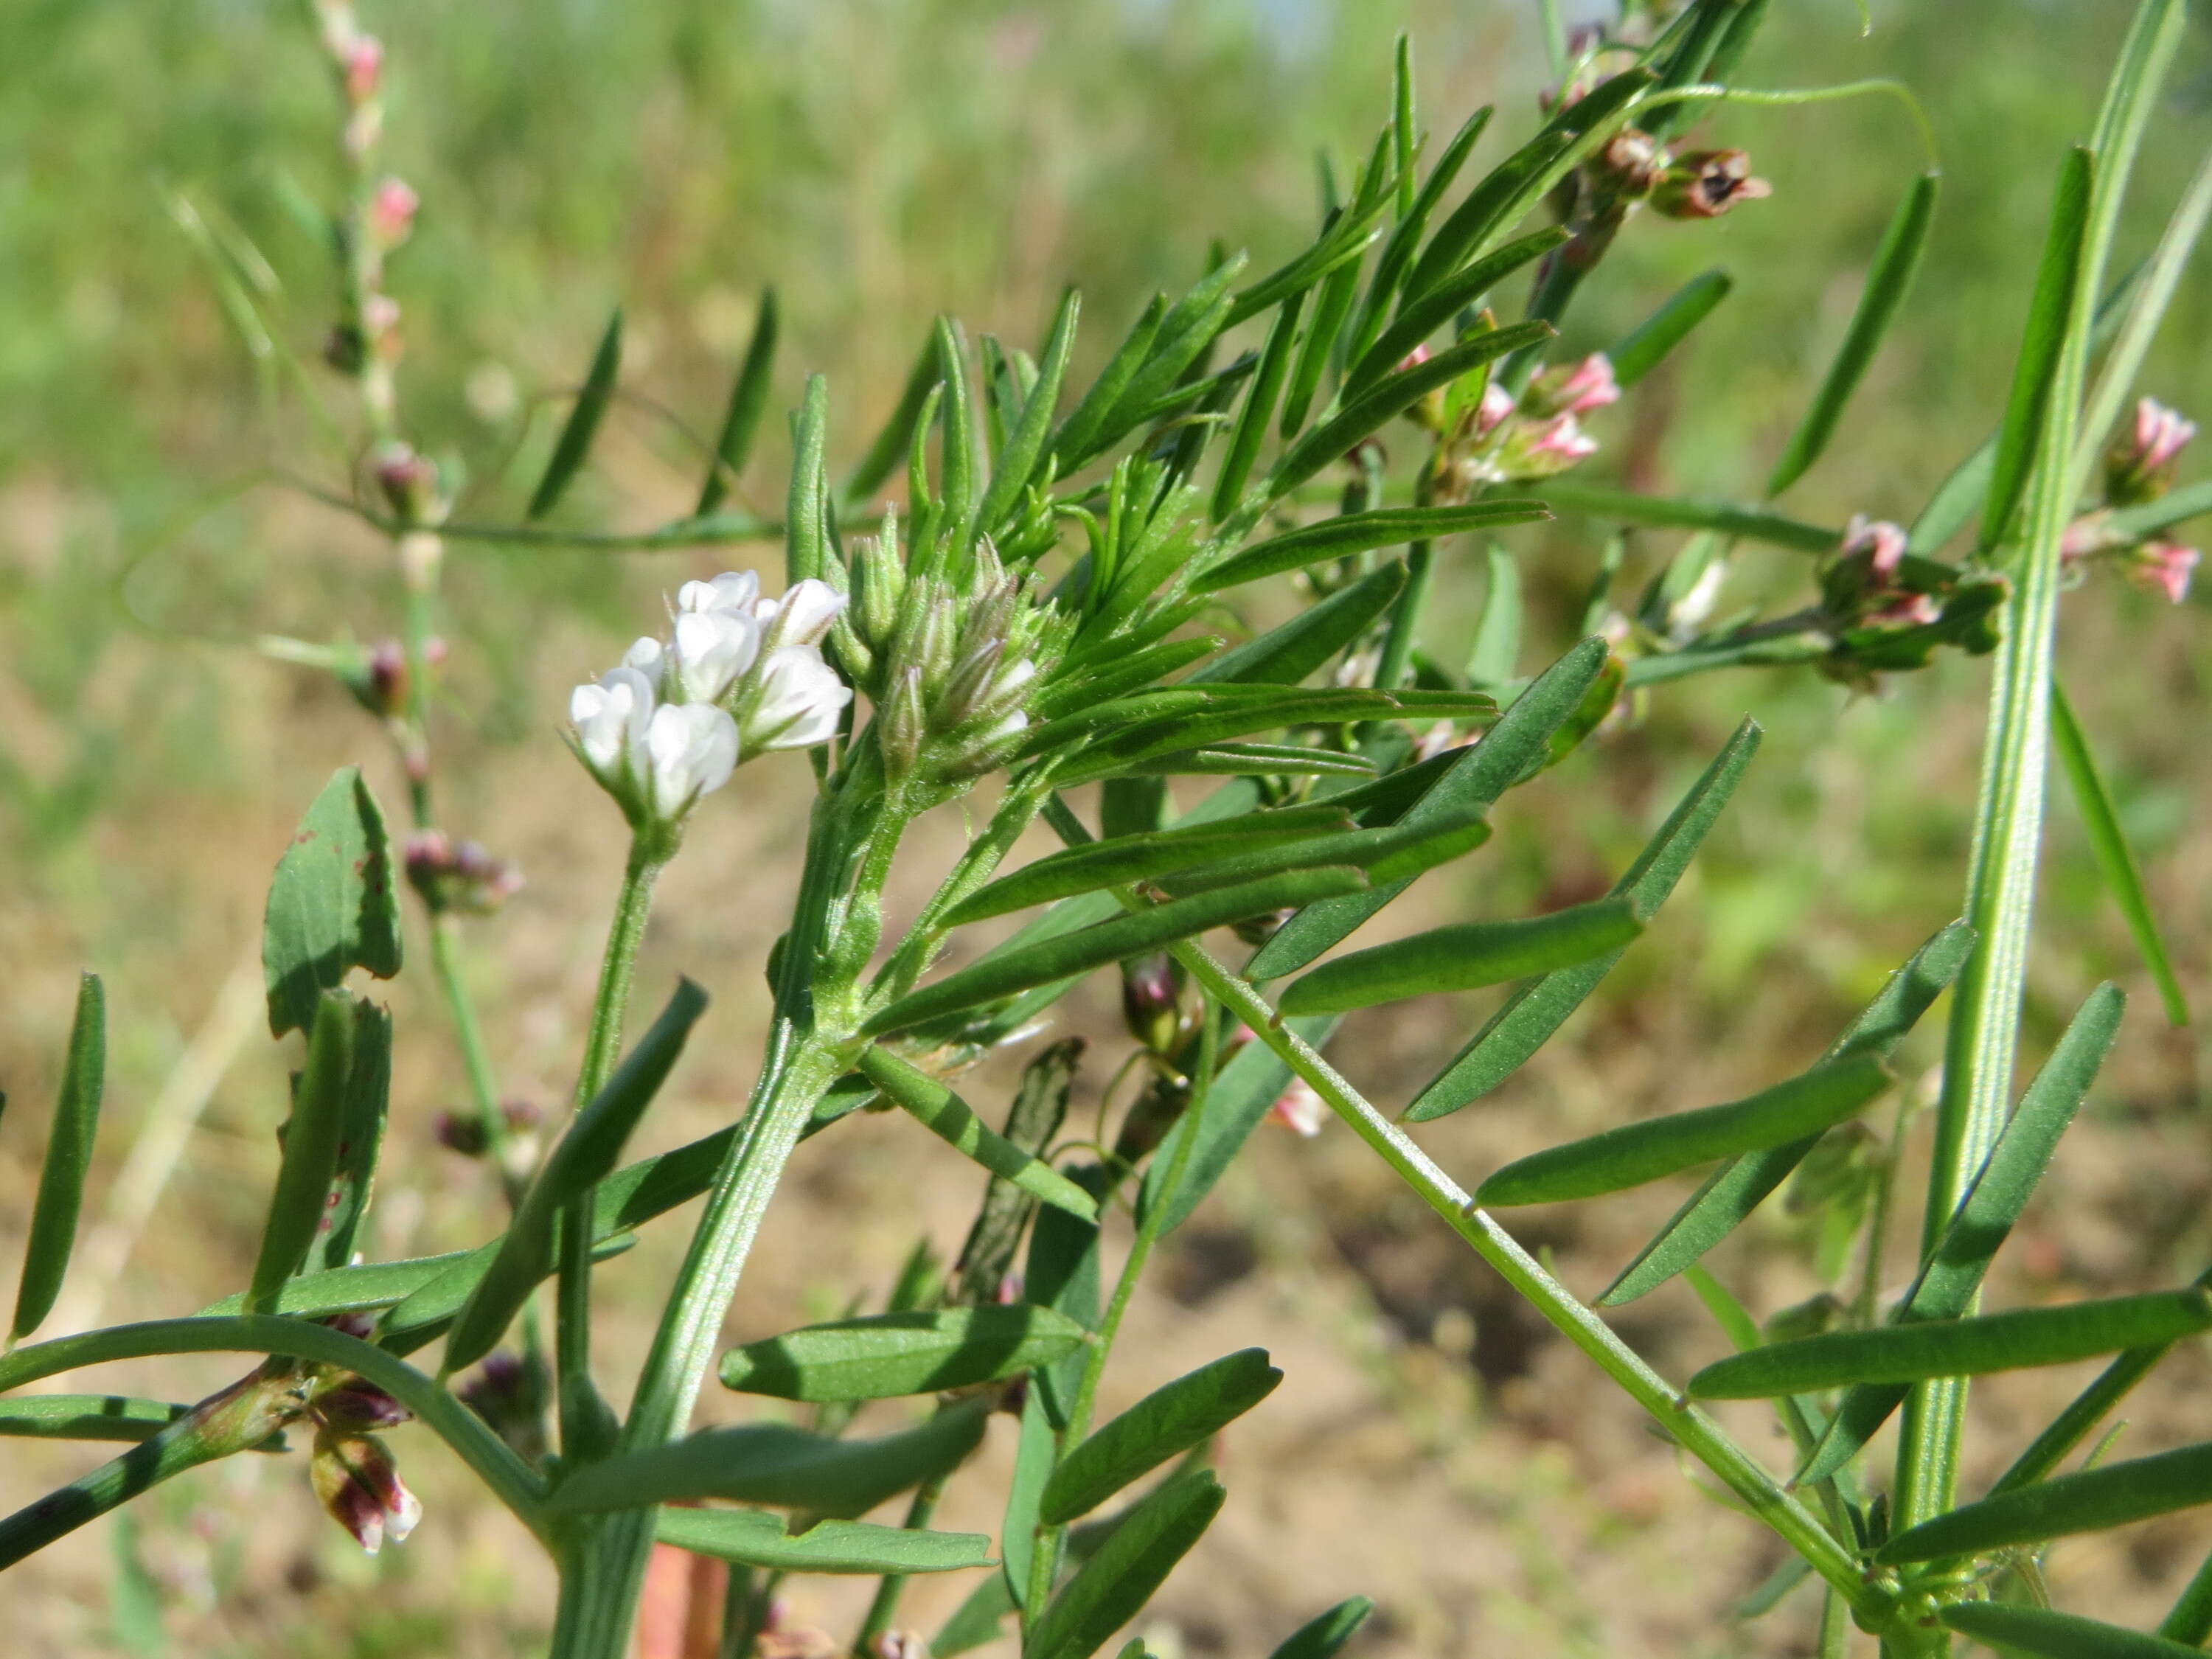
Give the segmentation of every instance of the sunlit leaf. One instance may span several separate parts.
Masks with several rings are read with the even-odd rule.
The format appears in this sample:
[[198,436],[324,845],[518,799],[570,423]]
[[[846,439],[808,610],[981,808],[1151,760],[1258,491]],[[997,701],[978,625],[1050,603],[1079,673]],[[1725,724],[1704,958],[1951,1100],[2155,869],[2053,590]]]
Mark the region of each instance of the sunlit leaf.
[[1090,1219],[1097,1216],[1097,1206],[1091,1195],[1060,1173],[988,1127],[964,1100],[941,1083],[878,1046],[872,1045],[860,1056],[859,1067],[881,1089],[885,1097],[915,1116],[940,1138],[992,1173],[1037,1199]]
[[588,455],[600,424],[615,392],[622,354],[623,318],[619,306],[610,317],[572,410],[526,511],[527,520],[541,519],[556,506]]
[[1286,988],[1279,1004],[1285,1014],[1342,1012],[1422,994],[1472,988],[1552,972],[1624,947],[1642,928],[1631,902],[1613,897],[1522,921],[1450,925],[1347,955],[1321,965]]
[[1152,1469],[1206,1440],[1266,1398],[1281,1381],[1283,1373],[1270,1364],[1265,1349],[1251,1348],[1233,1353],[1163,1386],[1096,1431],[1060,1463],[1043,1493],[1040,1517],[1048,1525],[1060,1525],[1086,1513]]
[[709,468],[694,514],[702,518],[714,512],[726,497],[729,486],[743,472],[769,398],[780,325],[777,292],[772,285],[764,289],[747,350],[734,383],[714,450],[714,464]]
[[898,1528],[842,1520],[821,1521],[797,1535],[787,1533],[783,1517],[756,1510],[667,1509],[655,1517],[654,1537],[662,1544],[769,1572],[896,1575],[945,1571],[988,1565],[990,1541],[985,1534]]
[[314,1019],[320,992],[338,988],[354,967],[387,980],[401,969],[401,941],[395,866],[383,815],[356,768],[345,768],[336,773],[309,809],[278,865],[267,898],[262,948],[271,1034],[307,1030]]
[[811,1326],[733,1348],[723,1356],[719,1372],[724,1385],[737,1391],[807,1401],[860,1401],[948,1390],[1014,1376],[1068,1353],[1086,1340],[1084,1328],[1052,1310],[1028,1304],[889,1314]]
[[105,984],[96,974],[82,975],[63,1074],[31,1215],[16,1301],[10,1325],[10,1343],[30,1333],[47,1316],[58,1296],[73,1249],[104,1093],[106,1048]]

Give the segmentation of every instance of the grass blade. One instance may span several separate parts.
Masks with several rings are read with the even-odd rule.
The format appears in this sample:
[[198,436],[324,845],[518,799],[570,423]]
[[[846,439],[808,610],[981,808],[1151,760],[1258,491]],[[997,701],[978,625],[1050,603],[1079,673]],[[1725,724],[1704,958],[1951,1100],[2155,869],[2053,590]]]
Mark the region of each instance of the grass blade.
[[51,1311],[59,1292],[72,1251],[103,1098],[106,1042],[104,983],[96,974],[82,975],[62,1079],[33,1209],[9,1335],[9,1346],[33,1330]]
[[2069,699],[2055,678],[2051,685],[2051,738],[2081,816],[2097,866],[2160,994],[2170,1023],[2177,1027],[2187,1024],[2191,1018],[2185,997],[2160,934],[2151,904],[2143,886],[2140,865],[2125,836],[2108,791]]
[[1877,1559],[1885,1563],[1905,1563],[1985,1553],[2000,1548],[2105,1529],[2212,1502],[2212,1442],[2063,1475],[1962,1506],[1893,1537],[1879,1551]]
[[968,1103],[943,1084],[878,1046],[872,1045],[860,1056],[859,1067],[886,1096],[967,1158],[1031,1196],[1091,1221],[1097,1219],[1097,1207],[1090,1193],[986,1126]]
[[1938,176],[1931,172],[1917,178],[1893,218],[1876,252],[1853,317],[1826,375],[1768,480],[1765,494],[1771,500],[1810,469],[1832,440],[1845,408],[1911,286],[1932,225],[1938,186]]
[[719,1373],[723,1385],[736,1391],[808,1402],[850,1401],[947,1391],[1020,1374],[1071,1353],[1088,1338],[1085,1328],[1062,1313],[1032,1303],[889,1314],[811,1326],[732,1349],[722,1357]]
[[1700,274],[1672,295],[1647,319],[1612,347],[1607,355],[1612,363],[1616,383],[1625,390],[1648,374],[1726,299],[1733,289],[1733,278],[1717,268]]
[[1062,1461],[1046,1486],[1039,1515],[1046,1525],[1060,1525],[1087,1513],[1154,1468],[1202,1443],[1267,1397],[1281,1381],[1283,1373],[1270,1364],[1266,1350],[1255,1347],[1240,1351],[1181,1376],[1148,1395],[1095,1431]]
[[556,506],[586,459],[616,389],[622,353],[623,316],[619,306],[610,317],[572,410],[525,513],[526,520],[543,518]]
[[2092,198],[2093,157],[2085,148],[2072,150],[2061,173],[2019,358],[1995,455],[1979,532],[1979,549],[1988,554],[2007,538],[2026,492],[2048,415],[2075,305]]
[[823,1521],[796,1535],[788,1534],[782,1516],[747,1510],[671,1509],[656,1516],[654,1535],[658,1542],[765,1571],[837,1574],[910,1574],[952,1571],[991,1565],[988,1535],[896,1528],[849,1521]]
[[[1620,957],[1618,951],[1546,976],[1516,990],[1440,1073],[1423,1088],[1406,1113],[1409,1121],[1425,1121],[1450,1114],[1494,1088],[1528,1060],[1591,994]],[[1756,754],[1763,733],[1755,722],[1746,720],[1614,887],[1613,894],[1630,902],[1638,917],[1648,921],[1671,893]]]
[[878,1036],[1158,949],[1182,939],[1255,915],[1366,889],[1365,877],[1353,869],[1322,869],[1297,872],[1172,902],[993,956],[909,994],[865,1022],[859,1035]]
[[715,511],[726,497],[729,487],[741,475],[768,404],[780,331],[780,312],[776,290],[771,286],[764,289],[750,339],[732,391],[709,470],[695,510],[696,517],[704,517]]
[[1340,516],[1306,526],[1243,549],[1198,575],[1192,583],[1193,592],[1205,593],[1317,563],[1322,560],[1480,529],[1503,527],[1550,517],[1543,501],[1506,498],[1445,507],[1389,508]]
[[283,1155],[246,1297],[247,1313],[268,1312],[283,1284],[301,1267],[323,1221],[347,1123],[348,1091],[353,1067],[356,1012],[352,999],[341,990],[323,992],[307,1043],[306,1062],[294,1092],[293,1110],[283,1134]]
[[1430,993],[1468,989],[1553,972],[1626,947],[1643,927],[1630,901],[1615,896],[1523,921],[1451,925],[1364,950],[1325,963],[1288,987],[1279,1001],[1284,1014],[1337,1013]]
[[[1708,1178],[1597,1301],[1600,1306],[1615,1306],[1636,1299],[1694,1264],[1753,1212],[1812,1151],[1819,1137],[1808,1136],[1768,1151],[1730,1161]],[[1885,1058],[1959,974],[1974,945],[1974,932],[1962,921],[1953,921],[1932,938],[1896,973],[1823,1058],[1833,1060],[1864,1052]]]
[[1836,1332],[1774,1345],[1717,1362],[1692,1377],[1687,1393],[1696,1399],[1763,1398],[1861,1383],[1910,1382],[2069,1363],[2141,1346],[2169,1342],[2212,1328],[2212,1293],[2186,1289],[2013,1311],[1964,1319]]
[[1519,1159],[1494,1173],[1474,1193],[1478,1204],[1502,1206],[1557,1201],[1598,1195],[1646,1183],[1712,1160],[1779,1145],[1818,1133],[1856,1115],[1890,1085],[1892,1077],[1878,1055],[1863,1054],[1826,1064],[1742,1100],[1638,1121]]
[[1990,1602],[1961,1602],[1942,1607],[1938,1615],[1947,1627],[2022,1659],[2195,1659],[2202,1650],[2156,1636],[2142,1634],[2089,1619],[2033,1607]]
[[[1604,640],[1590,639],[1574,647],[1544,672],[1508,708],[1481,743],[1463,752],[1400,821],[1405,823],[1431,823],[1462,811],[1482,812],[1510,787],[1542,768],[1553,733],[1572,717],[1605,665],[1607,653]],[[1303,910],[1282,926],[1248,964],[1244,975],[1255,983],[1292,973],[1329,950],[1389,903],[1401,889],[1387,886]]]
[[601,1091],[577,1114],[526,1189],[491,1262],[454,1318],[443,1358],[443,1372],[448,1375],[474,1363],[491,1350],[536,1285],[553,1270],[556,1221],[567,1204],[612,1171],[623,1145],[672,1069],[708,999],[695,983],[684,980],[653,1025],[621,1063]]

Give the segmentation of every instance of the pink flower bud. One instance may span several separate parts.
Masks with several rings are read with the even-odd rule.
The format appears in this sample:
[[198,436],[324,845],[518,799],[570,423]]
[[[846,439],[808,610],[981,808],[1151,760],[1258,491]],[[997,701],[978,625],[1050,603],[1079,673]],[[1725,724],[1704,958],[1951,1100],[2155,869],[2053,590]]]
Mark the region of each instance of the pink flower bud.
[[349,100],[358,106],[375,96],[380,88],[385,53],[380,40],[369,34],[356,35],[344,49],[342,67],[346,93]]
[[1535,378],[1523,404],[1529,414],[1568,414],[1578,416],[1620,400],[1621,393],[1608,358],[1604,353],[1593,353],[1578,363],[1550,369]]
[[2137,549],[2129,562],[2130,580],[2178,605],[2183,602],[2188,594],[2193,572],[2201,557],[2198,549],[2163,539],[2155,539]]
[[1740,149],[1692,152],[1682,156],[1664,173],[1652,196],[1652,207],[1665,216],[1680,219],[1711,219],[1725,214],[1740,202],[1764,198],[1772,194],[1770,182],[1751,175],[1748,153]]
[[1593,164],[1593,171],[1599,174],[1604,185],[1619,195],[1639,198],[1649,195],[1656,185],[1669,163],[1667,149],[1650,134],[1633,127],[1622,130],[1608,143]]
[[1872,520],[1863,514],[1854,514],[1847,525],[1841,551],[1845,559],[1864,555],[1875,578],[1886,580],[1894,576],[1908,549],[1907,532],[1891,521]]
[[2175,410],[2146,397],[2137,404],[2134,423],[2135,442],[2138,464],[2147,470],[2164,467],[2172,462],[2197,434],[2197,426]]
[[928,1650],[921,1637],[915,1632],[893,1630],[881,1632],[873,1644],[874,1659],[930,1659]]
[[1937,621],[1941,614],[1940,607],[1933,596],[1923,593],[1907,593],[1869,613],[1867,622],[1877,625],[1903,627],[1925,625]]
[[1295,1079],[1269,1108],[1268,1119],[1305,1139],[1318,1136],[1328,1108],[1314,1089],[1302,1079]]
[[2106,498],[2113,504],[2124,506],[2157,498],[2170,487],[2172,471],[2180,454],[2197,432],[2197,425],[2173,410],[2145,397],[2136,405],[2131,430],[2118,440],[2106,458]]
[[387,1392],[356,1376],[320,1395],[314,1406],[315,1415],[328,1427],[343,1431],[361,1432],[397,1427],[412,1419],[412,1413]]
[[1553,477],[1571,469],[1599,452],[1599,442],[1583,432],[1574,415],[1563,413],[1541,421],[1516,420],[1509,429],[1496,460],[1499,471],[1505,478],[1527,480]]
[[1486,386],[1475,414],[1474,435],[1479,438],[1488,436],[1515,412],[1516,402],[1512,392],[1494,380]]
[[1122,965],[1122,1004],[1125,1023],[1132,1036],[1155,1054],[1166,1055],[1178,1045],[1182,987],[1182,971],[1170,956],[1160,953],[1130,960]]
[[384,249],[395,248],[409,236],[420,201],[416,194],[404,181],[388,176],[377,185],[368,210],[368,222],[372,238]]
[[314,1491],[325,1509],[369,1554],[375,1554],[387,1536],[394,1542],[404,1541],[422,1517],[421,1505],[400,1479],[390,1452],[372,1435],[325,1431],[317,1434],[310,1474]]
[[1431,349],[1425,343],[1418,344],[1395,366],[1394,372],[1401,372],[1415,368],[1429,361],[1432,355]]

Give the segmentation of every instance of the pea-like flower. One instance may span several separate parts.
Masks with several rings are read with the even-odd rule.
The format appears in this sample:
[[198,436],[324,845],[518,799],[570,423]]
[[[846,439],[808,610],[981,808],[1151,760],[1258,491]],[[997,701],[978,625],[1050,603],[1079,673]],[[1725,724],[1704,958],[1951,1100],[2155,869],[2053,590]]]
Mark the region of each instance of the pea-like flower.
[[617,799],[634,823],[678,823],[699,799],[726,783],[739,757],[737,725],[726,710],[709,703],[662,703],[644,672],[627,663],[572,693],[570,713],[578,752],[593,775]]
[[2147,397],[2137,403],[2131,426],[2115,443],[2106,458],[2106,477],[2107,499],[2115,505],[2126,506],[2155,499],[2168,489],[2179,457],[2197,434],[2197,426],[2174,410]]
[[2193,573],[2201,558],[2198,549],[2161,538],[2149,541],[2136,550],[2129,563],[2129,576],[2136,583],[2178,605],[2186,599]]
[[811,747],[827,741],[836,732],[842,712],[854,697],[815,646],[791,645],[771,652],[738,693],[736,702],[738,727],[746,753]]
[[755,617],[734,610],[680,611],[673,621],[671,645],[664,653],[664,684],[672,673],[684,702],[714,703],[723,698],[738,679],[759,659],[762,645],[761,624]]
[[1566,414],[1578,416],[1620,400],[1621,391],[1607,354],[1592,353],[1579,362],[1547,369],[1532,382],[1522,406],[1529,415]]
[[394,1542],[404,1541],[422,1517],[421,1504],[402,1482],[390,1452],[375,1436],[325,1431],[317,1435],[311,1468],[311,1482],[322,1505],[356,1540],[367,1553],[376,1554],[387,1537]]

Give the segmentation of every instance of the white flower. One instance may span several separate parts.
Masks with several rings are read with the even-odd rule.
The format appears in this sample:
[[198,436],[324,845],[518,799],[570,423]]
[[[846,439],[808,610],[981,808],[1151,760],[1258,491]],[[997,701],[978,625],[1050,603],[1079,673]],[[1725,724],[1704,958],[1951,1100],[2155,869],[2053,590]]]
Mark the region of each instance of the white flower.
[[810,578],[797,582],[777,600],[762,599],[755,601],[755,615],[763,627],[769,650],[795,645],[818,645],[846,605],[845,598],[823,580]]
[[675,619],[671,652],[673,684],[665,689],[680,693],[684,702],[712,703],[720,700],[740,675],[751,666],[760,652],[760,626],[750,617],[732,610],[680,611]]
[[854,696],[812,646],[789,646],[769,653],[762,665],[744,708],[744,738],[747,750],[806,748],[827,741],[836,732],[839,714]]
[[709,704],[663,705],[653,712],[646,738],[647,794],[655,815],[665,820],[680,817],[700,796],[720,787],[729,779],[738,758],[739,741],[735,722],[725,710]]
[[598,682],[576,687],[571,694],[570,719],[576,730],[580,748],[588,764],[611,787],[618,777],[625,757],[643,742],[655,701],[653,684],[637,667],[626,665],[610,671]]
[[707,581],[689,581],[682,585],[678,593],[678,611],[683,612],[734,611],[750,617],[759,594],[759,581],[756,572],[725,572]]
[[665,648],[660,640],[647,635],[637,638],[625,653],[622,661],[623,665],[636,669],[657,687],[660,684],[665,665]]

